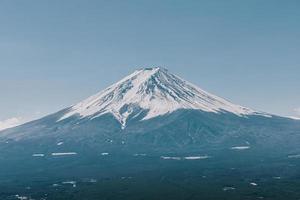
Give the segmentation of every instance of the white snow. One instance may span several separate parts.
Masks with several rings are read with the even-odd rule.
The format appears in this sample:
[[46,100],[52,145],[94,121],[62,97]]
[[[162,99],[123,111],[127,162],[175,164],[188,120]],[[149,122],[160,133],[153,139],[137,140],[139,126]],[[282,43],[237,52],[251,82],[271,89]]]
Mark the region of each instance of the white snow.
[[147,156],[147,154],[141,153],[140,154],[136,153],[136,154],[133,155],[136,156]]
[[45,155],[40,153],[36,153],[36,154],[31,155],[34,157],[44,157]]
[[227,191],[234,190],[237,188],[231,187],[225,187],[224,186],[223,191]]
[[180,160],[183,158],[179,157],[173,157],[165,156],[161,156],[161,159],[168,160]]
[[88,117],[91,119],[98,117],[107,113],[111,113],[120,123],[123,130],[126,126],[126,122],[129,117],[136,117],[143,111],[147,111],[147,113],[142,120],[146,120],[173,112],[179,109],[193,109],[216,113],[229,112],[240,116],[251,115],[258,115],[271,116],[261,112],[257,112],[251,109],[234,104],[226,100],[211,94],[188,82],[170,73],[166,69],[155,67],[157,68],[149,68],[138,70],[102,91],[71,107],[69,111],[57,121],[59,121],[78,114],[81,118]]
[[23,124],[25,122],[22,118],[18,117],[12,117],[14,118],[5,119],[7,120],[0,121],[0,131],[3,130],[17,126]]
[[300,120],[300,117],[294,116],[290,116],[286,117],[294,120]]
[[74,187],[76,187],[76,181],[64,181],[66,182],[62,182],[62,184],[70,184]]
[[95,179],[89,179],[89,181],[87,182],[92,183],[96,183],[98,181]]
[[184,157],[184,159],[189,160],[193,160],[206,159],[210,157],[208,156],[204,155],[206,156],[192,156]]
[[121,177],[122,180],[127,179],[132,179],[132,177]]
[[59,156],[72,155],[77,155],[77,153],[75,152],[59,152],[55,153],[51,153],[52,156]]
[[288,158],[300,158],[300,154],[296,154],[294,155],[289,155]]
[[172,156],[174,157],[168,156],[161,156],[161,159],[170,160],[193,160],[206,159],[211,157],[206,155],[204,156],[192,156],[180,157],[176,157]]
[[17,195],[14,196],[19,200],[28,200],[29,198],[29,197]]
[[245,150],[250,148],[250,146],[234,146],[236,147],[231,147],[232,150]]

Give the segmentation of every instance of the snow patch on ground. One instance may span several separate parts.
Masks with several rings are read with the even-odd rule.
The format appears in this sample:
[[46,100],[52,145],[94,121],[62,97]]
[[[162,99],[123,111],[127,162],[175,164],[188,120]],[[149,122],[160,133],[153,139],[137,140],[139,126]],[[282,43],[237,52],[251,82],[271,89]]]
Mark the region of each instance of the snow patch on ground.
[[147,154],[139,153],[141,154],[136,153],[136,154],[133,155],[136,156],[147,156]]
[[32,199],[26,196],[21,196],[17,194],[17,195],[14,196],[19,200],[32,200]]
[[203,156],[193,156],[179,157],[163,156],[161,156],[161,159],[168,160],[200,160],[210,158],[210,156],[205,155]]
[[179,157],[173,157],[165,156],[161,156],[161,159],[168,160],[180,160],[183,158]]
[[187,156],[189,157],[184,157],[184,159],[189,160],[193,160],[206,159],[211,157],[208,156]]
[[235,146],[230,148],[233,150],[245,150],[250,149],[250,146]]
[[295,154],[293,155],[289,155],[288,158],[300,158],[300,154]]
[[77,182],[75,181],[65,181],[61,183],[64,184],[71,184],[73,188],[74,187],[75,189]]
[[32,154],[33,157],[44,157],[46,155],[39,153],[35,153],[37,154]]
[[73,155],[77,155],[77,153],[75,152],[58,152],[54,153],[51,153],[52,156],[64,156]]
[[88,182],[91,183],[97,183],[97,180],[95,179],[89,179]]
[[231,187],[225,187],[224,186],[223,191],[228,191],[235,190],[237,188]]
[[250,185],[253,186],[258,186],[258,184],[254,182],[251,182]]

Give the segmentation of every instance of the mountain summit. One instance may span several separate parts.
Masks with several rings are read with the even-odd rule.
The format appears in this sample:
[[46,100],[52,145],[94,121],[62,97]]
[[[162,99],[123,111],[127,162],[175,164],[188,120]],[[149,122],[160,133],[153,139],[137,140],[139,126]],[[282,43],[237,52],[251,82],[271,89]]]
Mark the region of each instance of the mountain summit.
[[251,109],[236,105],[226,100],[211,94],[169,72],[166,68],[155,67],[153,68],[146,68],[138,70],[102,91],[71,107],[69,111],[62,116],[59,120],[60,121],[75,115],[78,115],[82,118],[87,117],[92,119],[100,116],[104,114],[111,113],[120,123],[123,129],[125,127],[128,118],[134,118],[143,114],[141,120],[145,120],[173,112],[180,109],[191,109],[217,113],[222,112],[229,112],[239,116],[246,115],[263,115],[263,113],[257,112]]

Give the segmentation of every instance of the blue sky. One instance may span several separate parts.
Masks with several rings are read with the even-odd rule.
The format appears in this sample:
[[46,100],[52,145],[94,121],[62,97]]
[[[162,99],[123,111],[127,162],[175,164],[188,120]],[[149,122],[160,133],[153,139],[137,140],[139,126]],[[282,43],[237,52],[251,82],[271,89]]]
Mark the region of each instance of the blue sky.
[[1,0],[0,6],[0,122],[12,118],[27,120],[51,113],[84,99],[140,67],[161,66],[210,92],[245,106],[281,115],[293,116],[300,115],[300,1],[254,0],[198,1],[166,0],[108,1],[94,0],[85,1],[67,0],[32,0],[22,1]]

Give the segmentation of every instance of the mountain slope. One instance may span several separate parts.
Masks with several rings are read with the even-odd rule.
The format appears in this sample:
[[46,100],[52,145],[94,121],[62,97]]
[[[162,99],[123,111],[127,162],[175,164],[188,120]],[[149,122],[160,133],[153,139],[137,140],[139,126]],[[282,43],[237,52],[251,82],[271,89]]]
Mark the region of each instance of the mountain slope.
[[[202,146],[211,147],[211,143],[218,144],[220,149],[230,145],[234,145],[234,140],[243,143],[250,140],[262,147],[267,143],[273,146],[279,145],[286,146],[282,142],[290,139],[292,145],[294,139],[298,137],[299,123],[298,121],[267,114],[234,104],[226,100],[211,94],[170,73],[166,69],[158,68],[145,68],[137,71],[97,94],[75,105],[48,116],[20,126],[0,132],[0,142],[5,143],[9,141],[9,145],[2,146],[9,150],[9,146],[24,142],[43,144],[41,151],[50,151],[55,143],[63,140],[70,145],[70,149],[77,149],[76,145],[96,150],[115,149],[137,149],[142,143],[146,149],[155,151],[177,149],[188,151]],[[269,141],[264,139],[273,138]]]
[[229,112],[238,115],[266,115],[265,113],[257,112],[251,109],[236,105],[228,101],[207,92],[170,73],[165,69],[156,67],[158,68],[149,68],[138,70],[123,79],[97,94],[71,107],[71,110],[59,119],[59,121],[67,118],[76,114],[83,118],[85,117],[94,118],[110,112],[121,124],[124,129],[128,118],[133,117],[138,117],[141,113],[145,113],[141,120],[146,120],[182,109],[194,109],[209,112],[219,113],[222,112]]

